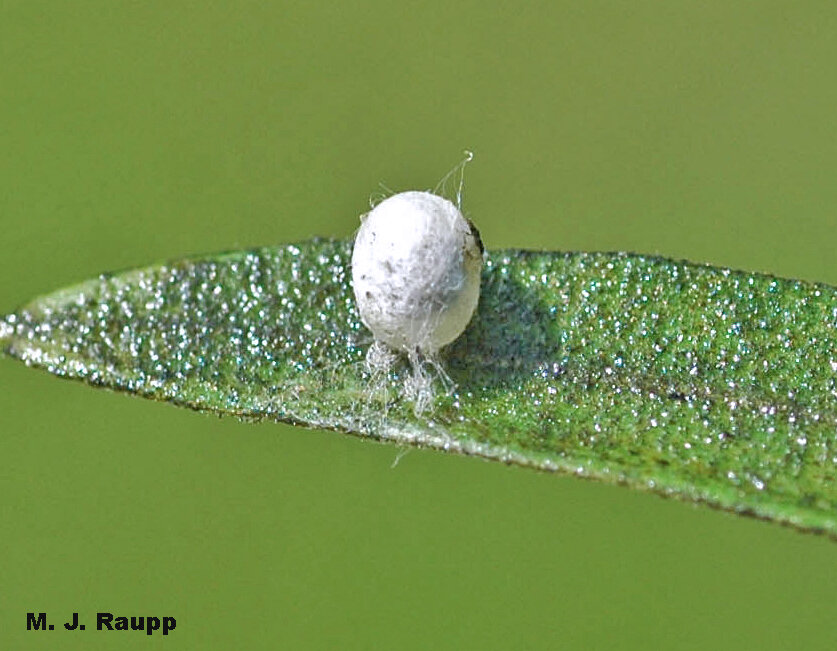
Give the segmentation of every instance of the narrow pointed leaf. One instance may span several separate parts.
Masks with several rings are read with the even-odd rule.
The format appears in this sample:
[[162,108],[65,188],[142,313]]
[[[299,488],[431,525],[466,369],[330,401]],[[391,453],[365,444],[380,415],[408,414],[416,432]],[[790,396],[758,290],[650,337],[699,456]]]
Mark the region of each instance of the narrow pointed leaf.
[[692,500],[837,536],[837,289],[826,286],[637,255],[504,251],[491,254],[484,269],[481,307],[464,335],[444,352],[444,365],[457,386],[455,393],[438,395],[432,410],[416,416],[401,387],[410,370],[402,360],[383,381],[370,377],[363,362],[372,337],[361,324],[353,300],[349,275],[350,242],[317,241],[199,258],[99,278],[40,299],[0,321],[0,345],[7,354],[61,376],[206,411],[327,428],[382,440],[439,448],[542,469],[568,472]]

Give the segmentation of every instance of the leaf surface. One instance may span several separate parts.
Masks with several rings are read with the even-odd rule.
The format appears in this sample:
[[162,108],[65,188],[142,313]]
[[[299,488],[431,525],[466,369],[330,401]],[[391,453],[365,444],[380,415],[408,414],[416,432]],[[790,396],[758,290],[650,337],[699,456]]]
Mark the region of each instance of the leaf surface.
[[411,370],[401,359],[383,380],[372,378],[363,361],[373,338],[360,322],[351,290],[348,241],[313,240],[305,243],[195,258],[99,278],[36,300],[0,322],[0,345],[7,354],[63,377],[211,412],[326,428],[380,440],[431,447],[624,484],[837,536],[837,291],[833,287],[634,254],[502,251],[489,254],[484,270],[479,310],[463,336],[443,351],[443,365],[456,384],[455,393],[439,393],[431,410],[417,416],[402,387]]

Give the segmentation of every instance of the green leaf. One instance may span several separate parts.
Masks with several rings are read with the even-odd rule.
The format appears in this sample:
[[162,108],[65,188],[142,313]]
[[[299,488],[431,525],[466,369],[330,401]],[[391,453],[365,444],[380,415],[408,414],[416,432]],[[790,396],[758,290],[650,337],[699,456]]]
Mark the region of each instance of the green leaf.
[[444,351],[443,364],[457,385],[455,393],[438,395],[432,410],[417,416],[401,388],[410,370],[402,359],[383,381],[371,377],[363,361],[373,338],[360,322],[353,300],[349,275],[350,242],[316,240],[307,243],[216,255],[102,277],[37,300],[0,322],[0,342],[5,353],[58,375],[206,411],[327,428],[381,440],[436,448],[624,484],[837,536],[837,291],[832,287],[639,255],[503,251],[490,254],[484,269],[480,308],[463,336]]

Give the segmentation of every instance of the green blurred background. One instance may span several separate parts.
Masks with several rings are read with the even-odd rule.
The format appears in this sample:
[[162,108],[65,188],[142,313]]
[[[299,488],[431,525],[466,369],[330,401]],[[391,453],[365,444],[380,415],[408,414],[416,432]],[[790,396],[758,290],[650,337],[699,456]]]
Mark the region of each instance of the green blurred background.
[[[465,208],[481,228],[487,247],[641,251],[835,284],[837,5],[825,2],[354,2],[340,3],[0,0],[0,312],[10,311],[38,294],[108,271],[204,252],[327,236],[349,236],[381,183],[393,189],[431,188],[470,148],[477,156],[467,170]],[[398,449],[325,432],[224,420],[92,389],[2,359],[0,366],[0,649],[144,649],[161,644],[140,634],[91,631],[95,611],[177,617],[167,647],[190,649],[593,649],[833,649],[837,641],[837,543],[775,526],[622,489],[426,451],[411,451],[393,468]],[[77,610],[89,623],[85,633],[24,631],[27,610],[64,618]]]

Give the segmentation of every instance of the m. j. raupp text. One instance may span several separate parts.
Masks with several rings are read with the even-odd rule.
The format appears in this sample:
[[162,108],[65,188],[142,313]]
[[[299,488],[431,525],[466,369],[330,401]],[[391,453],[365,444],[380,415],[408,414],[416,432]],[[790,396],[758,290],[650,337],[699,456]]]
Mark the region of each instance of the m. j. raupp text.
[[[97,612],[95,618],[96,630],[103,631],[139,631],[151,635],[157,632],[167,635],[176,628],[176,618],[169,616],[122,616],[107,612]],[[47,623],[47,614],[43,612],[28,612],[26,616],[26,629],[34,631],[52,631],[56,629],[55,624]],[[72,613],[71,617],[63,624],[63,629],[69,631],[85,631],[87,626],[80,620],[79,613]]]

